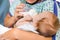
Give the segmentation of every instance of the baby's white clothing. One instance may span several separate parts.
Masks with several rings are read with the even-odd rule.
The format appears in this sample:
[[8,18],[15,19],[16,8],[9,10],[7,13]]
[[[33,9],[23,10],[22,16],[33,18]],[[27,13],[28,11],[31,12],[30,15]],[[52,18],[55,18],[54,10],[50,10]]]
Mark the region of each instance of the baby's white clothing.
[[38,34],[37,30],[36,32],[37,28],[35,27],[30,23],[26,23],[17,27],[18,28],[22,30],[33,32]]

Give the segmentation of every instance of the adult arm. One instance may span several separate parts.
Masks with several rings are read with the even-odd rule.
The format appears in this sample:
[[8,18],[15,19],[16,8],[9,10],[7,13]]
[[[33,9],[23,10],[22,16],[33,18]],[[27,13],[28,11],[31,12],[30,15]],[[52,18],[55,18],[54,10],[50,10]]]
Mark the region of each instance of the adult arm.
[[[6,39],[11,40],[17,40],[15,39],[20,40],[52,40],[52,38],[50,37],[45,37],[31,32],[28,32],[15,28],[7,32],[0,37],[1,40],[4,39],[8,40]],[[8,36],[7,37],[7,35],[8,35]]]
[[[14,13],[13,14],[15,15],[10,16],[10,14],[7,14],[6,18],[5,16],[4,25],[8,27],[9,27],[13,26],[16,22],[16,21],[22,17],[22,14],[18,12],[22,12],[23,10],[24,4],[21,4],[17,6]],[[22,6],[22,7],[21,8],[21,6]]]
[[4,21],[4,26],[9,27],[13,26],[13,24],[17,21],[16,18],[13,17],[8,14],[10,13],[8,13],[5,18]]

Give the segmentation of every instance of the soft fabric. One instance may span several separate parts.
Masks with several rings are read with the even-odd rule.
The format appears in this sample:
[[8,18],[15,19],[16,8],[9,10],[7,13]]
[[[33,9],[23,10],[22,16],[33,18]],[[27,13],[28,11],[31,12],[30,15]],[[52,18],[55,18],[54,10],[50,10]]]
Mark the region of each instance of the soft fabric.
[[56,34],[56,40],[60,40],[60,27]]
[[9,28],[5,27],[0,24],[0,35],[3,34],[11,29],[12,28]]
[[[21,30],[23,30],[33,32],[38,34],[37,30],[36,32],[37,28],[32,25],[32,24],[28,22],[29,23],[26,23],[17,27],[18,28]],[[27,27],[27,25],[28,25],[28,26]]]

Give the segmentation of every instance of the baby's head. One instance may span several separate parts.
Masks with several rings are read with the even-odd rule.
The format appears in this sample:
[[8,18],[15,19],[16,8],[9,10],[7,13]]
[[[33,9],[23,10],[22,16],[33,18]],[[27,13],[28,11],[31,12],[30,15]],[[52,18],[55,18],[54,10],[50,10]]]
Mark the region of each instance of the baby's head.
[[56,32],[56,31],[55,27],[53,27],[49,24],[43,23],[39,23],[39,26],[37,32],[38,30],[39,34],[44,36],[49,37],[55,34]]
[[[49,37],[55,34],[56,34],[58,28],[59,22],[57,17],[55,16],[51,17],[53,18],[43,18],[37,22],[37,25],[38,29],[37,30],[39,33],[40,34],[44,36]],[[52,20],[51,21],[51,19],[52,19]]]

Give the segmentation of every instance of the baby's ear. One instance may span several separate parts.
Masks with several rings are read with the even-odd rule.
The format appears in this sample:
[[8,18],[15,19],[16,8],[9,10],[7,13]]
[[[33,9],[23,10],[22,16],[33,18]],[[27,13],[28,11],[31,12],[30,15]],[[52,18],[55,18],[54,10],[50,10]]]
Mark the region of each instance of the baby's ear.
[[51,26],[50,31],[50,32],[52,35],[56,34],[57,31],[56,28],[52,28]]
[[59,20],[57,18],[56,21],[54,23],[55,28],[58,30],[59,26]]

